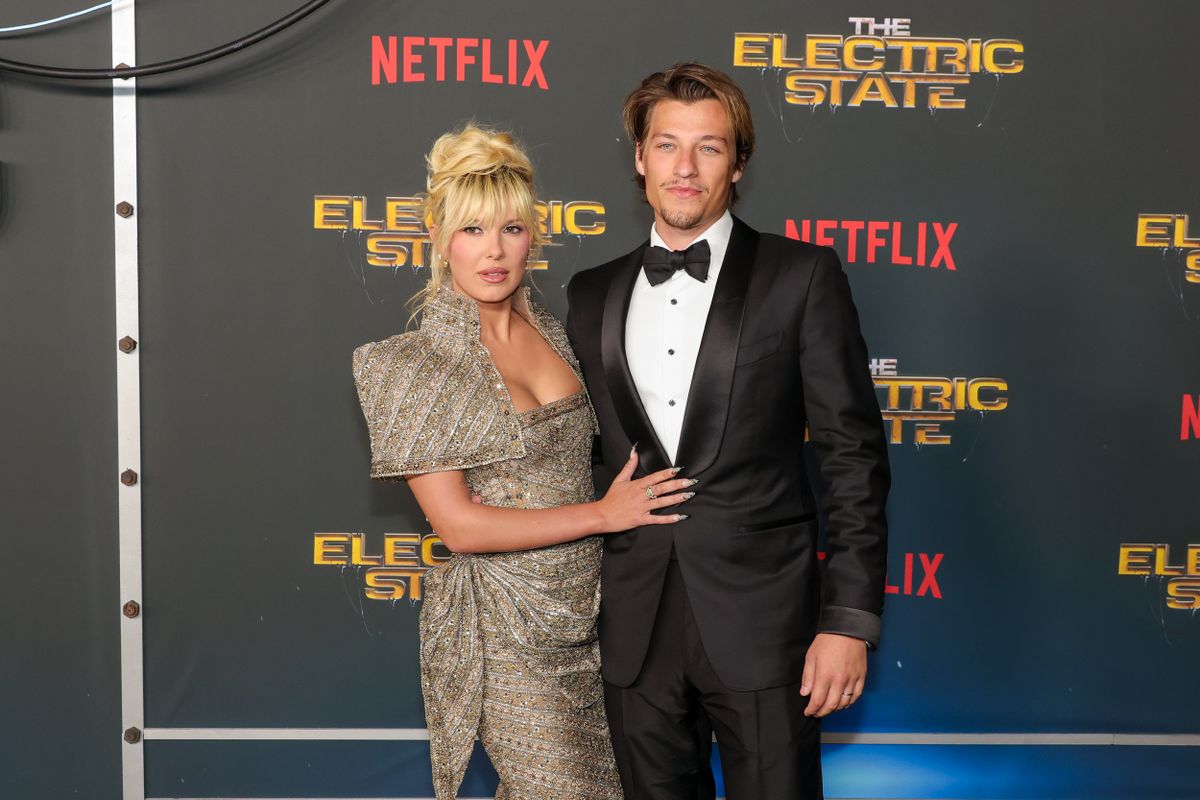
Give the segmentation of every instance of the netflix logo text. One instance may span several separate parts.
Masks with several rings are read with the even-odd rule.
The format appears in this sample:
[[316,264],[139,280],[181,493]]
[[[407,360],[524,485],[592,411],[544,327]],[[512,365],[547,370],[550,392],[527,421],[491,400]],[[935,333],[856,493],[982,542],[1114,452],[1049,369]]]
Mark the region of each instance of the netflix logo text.
[[506,39],[424,36],[375,36],[371,37],[371,85],[451,81],[535,87],[544,91],[549,88],[543,64],[549,45],[549,40]]
[[787,219],[784,224],[786,237],[824,246],[835,247],[848,263],[889,263],[896,266],[915,266],[956,271],[957,267],[952,249],[952,241],[958,229],[958,223],[885,221],[881,220]]

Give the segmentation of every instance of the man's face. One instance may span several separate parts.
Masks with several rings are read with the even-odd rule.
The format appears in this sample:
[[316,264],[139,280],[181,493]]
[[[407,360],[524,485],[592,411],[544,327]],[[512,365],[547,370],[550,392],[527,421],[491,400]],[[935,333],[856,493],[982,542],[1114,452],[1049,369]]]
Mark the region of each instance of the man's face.
[[732,186],[742,176],[742,170],[735,166],[736,148],[731,124],[721,103],[713,99],[704,99],[691,104],[673,100],[661,100],[652,108],[646,137],[636,150],[636,169],[645,177],[647,200],[654,210],[659,234],[670,243],[671,234],[686,237],[691,234],[698,234],[722,216],[728,208]]

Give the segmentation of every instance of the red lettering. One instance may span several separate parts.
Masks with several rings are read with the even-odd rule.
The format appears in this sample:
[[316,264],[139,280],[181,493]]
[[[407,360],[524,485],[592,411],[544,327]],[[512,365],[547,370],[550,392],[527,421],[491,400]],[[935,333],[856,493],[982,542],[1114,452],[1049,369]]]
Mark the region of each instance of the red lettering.
[[841,227],[848,232],[847,257],[847,263],[853,263],[857,261],[858,234],[864,229],[865,223],[860,220],[854,220],[850,221],[842,221]]
[[389,83],[397,83],[397,46],[398,42],[396,36],[388,36],[387,48],[385,52],[382,36],[372,36],[371,46],[372,50],[371,58],[372,64],[372,85],[380,85],[381,77]]
[[541,63],[549,44],[548,40],[541,40],[535,49],[530,40],[524,40],[524,50],[531,61],[522,82],[522,86],[530,86],[535,80],[539,88],[547,91],[548,87],[542,68]]
[[885,230],[889,227],[887,222],[879,221],[870,221],[867,225],[867,263],[875,263],[877,249],[886,245],[886,240],[877,235],[879,232]]
[[1182,412],[1180,437],[1181,441],[1190,438],[1200,438],[1200,393],[1194,399],[1190,394],[1184,394],[1182,400]]
[[482,81],[485,83],[503,83],[504,80],[502,75],[498,75],[491,72],[491,51],[492,41],[490,38],[482,39]]
[[437,52],[436,59],[436,81],[444,81],[446,77],[445,62],[446,64],[446,51],[450,46],[454,44],[454,39],[447,37],[430,37],[428,41],[429,45],[435,48]]
[[422,56],[413,52],[413,47],[423,45],[425,41],[424,37],[405,36],[403,50],[403,82],[421,82],[425,81],[425,75],[414,71],[413,66],[422,63]]
[[892,223],[892,263],[896,265],[912,265],[912,257],[902,255],[900,252],[902,229],[902,223],[898,221]]
[[472,38],[460,38],[455,41],[456,49],[456,81],[461,82],[465,81],[466,65],[476,63],[476,58],[472,55],[467,55],[467,48],[474,48],[478,46],[478,39]]
[[[924,573],[920,585],[916,588],[915,596],[923,596],[928,595],[937,599],[942,599],[942,594],[936,576],[938,570],[944,557],[942,553],[935,554],[931,557],[924,553],[904,553],[903,578],[896,584],[890,583],[885,575],[884,590],[886,594],[914,596],[915,558],[919,558],[920,566]],[[823,552],[818,555],[823,556]]]
[[919,556],[922,567],[925,573],[917,592],[917,596],[924,596],[928,590],[934,598],[943,599],[936,577],[936,573],[944,557],[944,553],[936,553],[931,560],[925,553],[920,553]]
[[936,223],[921,222],[909,223],[910,233],[915,225],[915,249],[910,253],[904,245],[904,222],[885,220],[836,220],[826,219],[808,220],[784,219],[784,227],[787,238],[832,247],[841,245],[841,233],[845,235],[845,263],[886,263],[885,254],[890,255],[890,264],[898,266],[920,265],[935,268],[943,266],[949,271],[957,271],[952,246],[959,223]]
[[955,271],[955,264],[949,246],[959,223],[951,223],[944,228],[941,224],[934,222],[933,226],[934,234],[938,241],[938,248],[930,265],[931,268],[936,268],[941,260],[949,271]]
[[833,246],[834,241],[829,233],[830,230],[836,228],[837,220],[818,220],[816,224],[816,235],[815,244],[823,246]]
[[511,38],[508,42],[508,68],[507,81],[509,85],[516,85],[517,61],[517,41]]

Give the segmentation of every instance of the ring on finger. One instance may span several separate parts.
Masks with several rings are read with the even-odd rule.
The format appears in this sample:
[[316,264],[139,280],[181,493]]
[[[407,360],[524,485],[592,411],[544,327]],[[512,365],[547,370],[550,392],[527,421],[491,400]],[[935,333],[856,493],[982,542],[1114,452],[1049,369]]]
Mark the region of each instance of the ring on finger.
[[645,490],[647,498],[652,500],[657,498],[657,496],[654,492],[653,487],[647,486]]

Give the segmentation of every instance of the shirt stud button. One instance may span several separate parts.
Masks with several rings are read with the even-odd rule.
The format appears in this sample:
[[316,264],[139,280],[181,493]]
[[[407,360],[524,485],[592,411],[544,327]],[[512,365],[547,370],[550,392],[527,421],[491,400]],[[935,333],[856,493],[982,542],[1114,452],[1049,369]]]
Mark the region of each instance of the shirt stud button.
[[668,401],[668,405],[673,407],[674,406],[676,405],[676,401],[672,399]]
[[673,355],[675,354],[675,350],[673,349],[668,349],[668,355]]
[[669,302],[673,305],[677,305],[678,302],[677,299],[672,298]]

